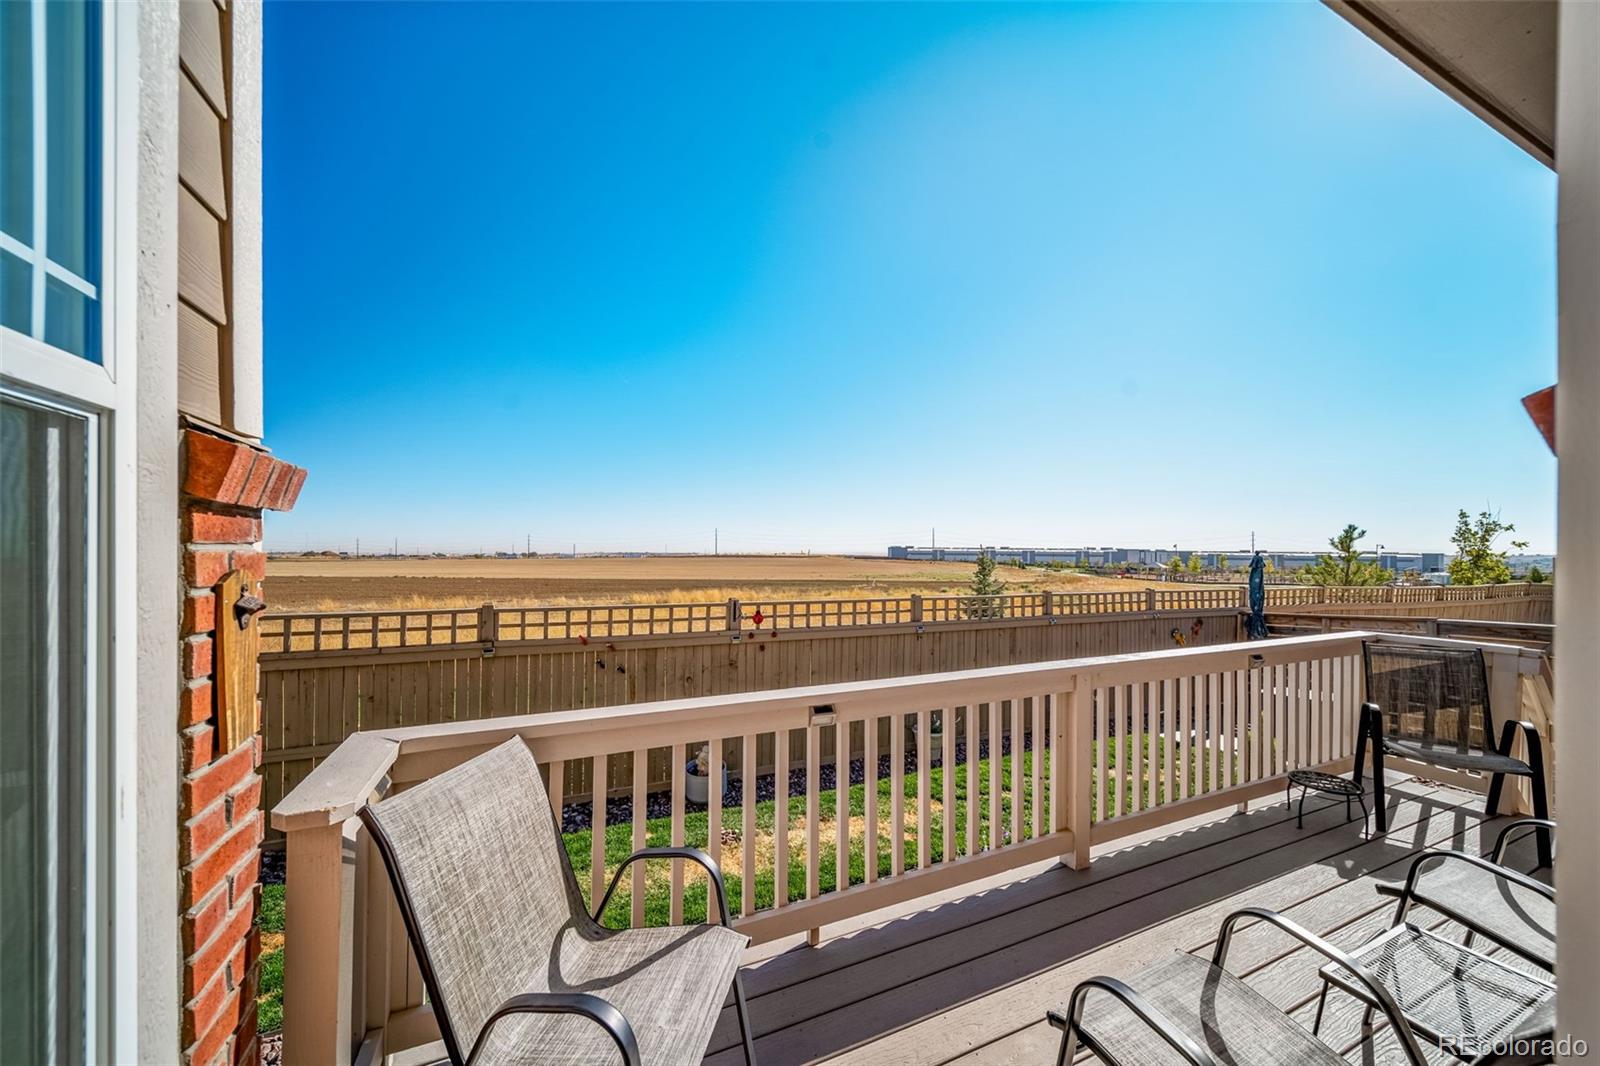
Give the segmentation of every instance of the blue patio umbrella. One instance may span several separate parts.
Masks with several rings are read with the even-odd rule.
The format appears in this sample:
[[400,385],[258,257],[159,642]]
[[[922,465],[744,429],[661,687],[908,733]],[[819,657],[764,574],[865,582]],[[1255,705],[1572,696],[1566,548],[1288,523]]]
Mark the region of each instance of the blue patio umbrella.
[[1248,589],[1250,612],[1246,625],[1248,639],[1263,639],[1269,636],[1265,616],[1265,561],[1262,553],[1258,551],[1253,556],[1250,566]]

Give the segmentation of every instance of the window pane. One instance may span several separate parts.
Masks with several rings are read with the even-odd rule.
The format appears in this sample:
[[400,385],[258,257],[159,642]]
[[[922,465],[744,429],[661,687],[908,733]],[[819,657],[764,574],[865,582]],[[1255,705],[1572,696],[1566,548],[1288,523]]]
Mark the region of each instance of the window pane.
[[31,266],[16,256],[0,251],[0,324],[24,334],[31,334]]
[[88,723],[84,595],[87,567],[85,420],[7,398],[0,405],[0,991],[0,1063],[79,1060],[83,1048],[85,913],[84,739]]
[[47,83],[47,225],[46,248],[48,258],[95,285],[99,284],[100,145],[100,7],[97,2],[47,3],[46,79]]
[[47,277],[45,281],[45,342],[94,362],[100,362],[99,303],[54,277]]
[[0,228],[27,246],[32,246],[32,210],[33,126],[32,119],[31,4],[19,2],[0,2]]

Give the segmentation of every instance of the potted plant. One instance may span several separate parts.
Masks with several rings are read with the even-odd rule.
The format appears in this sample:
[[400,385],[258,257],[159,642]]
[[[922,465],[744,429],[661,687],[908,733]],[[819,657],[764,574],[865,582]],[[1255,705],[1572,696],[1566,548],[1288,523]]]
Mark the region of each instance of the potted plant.
[[[704,805],[708,803],[708,783],[710,760],[710,748],[708,744],[703,746],[693,759],[686,765],[686,798],[690,802]],[[726,792],[728,780],[728,771],[725,763],[721,768],[721,791]]]

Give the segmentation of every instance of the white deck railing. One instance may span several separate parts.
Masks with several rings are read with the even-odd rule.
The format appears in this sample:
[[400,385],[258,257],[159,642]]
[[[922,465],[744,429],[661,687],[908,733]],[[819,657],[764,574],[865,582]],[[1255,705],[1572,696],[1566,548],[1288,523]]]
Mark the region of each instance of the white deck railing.
[[[635,774],[626,851],[649,844],[704,845],[723,862],[736,926],[760,942],[820,927],[1052,857],[1082,869],[1092,845],[1280,792],[1289,769],[1349,770],[1361,691],[1361,631],[1325,635],[358,733],[350,737],[273,810],[271,822],[288,836],[285,1062],[370,1062],[438,1038],[385,874],[355,814],[364,803],[431,777],[515,735],[525,739],[545,771],[552,804],[561,812],[565,764],[594,759],[594,780],[604,780],[605,759],[631,756]],[[683,766],[703,746],[709,748],[711,782],[729,765],[742,797],[732,808],[712,786],[703,818],[687,803],[685,776],[675,775],[665,815],[649,820],[645,768],[652,749],[667,749],[673,766]],[[667,880],[656,882],[636,863],[627,900],[614,908],[614,921],[699,920],[703,883],[676,861]],[[1539,672],[1539,655],[1518,647],[1479,643],[1487,655],[1492,701],[1505,717],[1520,703],[1519,675]],[[870,782],[884,754],[889,773],[872,787],[834,788],[830,810],[823,809],[823,732],[836,733],[830,760],[836,782],[849,778],[849,736],[859,730]],[[608,881],[604,803],[594,809],[585,889],[596,899]],[[771,735],[774,799],[759,800],[757,743]],[[788,766],[804,777],[804,809],[791,818]],[[1474,776],[1429,771],[1428,776],[1482,788]],[[1387,635],[1384,639],[1463,644]]]

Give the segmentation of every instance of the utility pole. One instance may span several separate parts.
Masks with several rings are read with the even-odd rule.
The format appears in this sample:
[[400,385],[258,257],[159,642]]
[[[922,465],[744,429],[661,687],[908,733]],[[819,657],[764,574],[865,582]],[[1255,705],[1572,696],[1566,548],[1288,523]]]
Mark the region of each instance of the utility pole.
[[525,550],[525,555],[531,555],[531,533],[526,535]]
[[576,559],[577,556],[576,545],[574,541],[572,545],[571,556],[572,558]]
[[358,560],[360,557],[360,544],[359,537],[357,537],[355,547],[355,556]]
[[397,536],[394,540],[393,554],[397,559],[398,555],[398,540]]
[[720,532],[718,528],[714,528],[714,556],[720,555],[720,543],[719,536]]
[[936,548],[936,527],[930,527],[930,551]]

